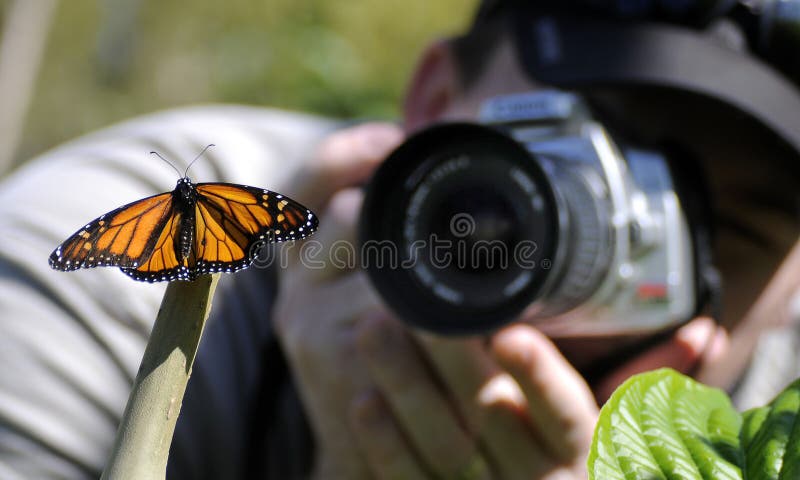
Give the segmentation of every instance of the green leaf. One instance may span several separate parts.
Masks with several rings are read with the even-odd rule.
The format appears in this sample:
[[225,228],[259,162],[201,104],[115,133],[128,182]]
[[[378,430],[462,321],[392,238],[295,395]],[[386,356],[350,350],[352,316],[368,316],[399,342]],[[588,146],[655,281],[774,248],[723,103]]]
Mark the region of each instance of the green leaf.
[[708,424],[708,432],[711,443],[719,454],[730,463],[737,465],[740,469],[744,464],[744,460],[742,451],[739,445],[739,440],[738,436],[742,423],[742,417],[736,412],[729,409],[719,408],[712,411],[709,417]]
[[781,480],[800,479],[800,379],[790,385],[767,406],[752,409],[741,415],[734,410],[727,395],[718,389],[710,388],[672,370],[663,369],[634,376],[620,386],[601,410],[588,462],[590,479],[648,479]]
[[601,411],[589,457],[588,467],[591,479],[696,479],[709,478],[727,480],[741,479],[739,438],[740,416],[733,408],[728,398],[722,391],[705,386],[672,370],[663,369],[634,376],[617,389]]
[[746,478],[771,479],[793,479],[800,478],[800,426],[798,426],[798,410],[800,410],[800,381],[796,381],[781,393],[768,405],[745,412],[743,426],[740,437],[744,452]]

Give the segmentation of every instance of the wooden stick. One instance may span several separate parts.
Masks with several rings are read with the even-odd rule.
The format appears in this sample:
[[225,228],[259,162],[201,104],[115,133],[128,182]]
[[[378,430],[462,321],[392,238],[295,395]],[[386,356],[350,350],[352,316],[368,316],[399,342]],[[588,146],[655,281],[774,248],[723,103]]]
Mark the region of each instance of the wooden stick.
[[102,479],[164,479],[170,446],[185,390],[205,323],[210,311],[211,301],[220,275],[202,275],[194,282],[174,281],[168,285],[118,430],[110,460],[103,473]]

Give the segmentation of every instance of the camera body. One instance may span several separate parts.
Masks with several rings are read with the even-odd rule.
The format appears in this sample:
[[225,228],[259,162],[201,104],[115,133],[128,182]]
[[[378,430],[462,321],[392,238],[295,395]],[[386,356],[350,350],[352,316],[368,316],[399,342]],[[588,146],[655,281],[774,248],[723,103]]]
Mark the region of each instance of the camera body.
[[731,166],[722,151],[742,147],[744,156],[758,143],[754,160],[776,162],[789,180],[800,174],[800,96],[797,91],[796,2],[680,2],[674,5],[649,2],[511,2],[485,1],[475,23],[508,22],[517,62],[533,85],[546,85],[587,96],[629,134],[659,148],[640,148],[609,132],[578,96],[556,91],[499,97],[487,101],[476,123],[433,126],[412,136],[387,159],[368,186],[361,217],[360,234],[363,261],[372,282],[388,305],[403,319],[416,326],[446,334],[484,332],[514,320],[532,321],[551,335],[611,335],[659,330],[683,322],[706,307],[718,320],[722,313],[722,277],[714,266],[713,232],[723,213],[718,210],[733,194],[713,180]]
[[373,283],[388,305],[412,325],[443,334],[484,333],[514,320],[531,321],[550,335],[614,335],[657,330],[688,320],[697,308],[693,236],[664,153],[618,144],[598,121],[578,94],[549,90],[490,98],[482,107],[478,124],[441,124],[415,134],[393,152],[376,173],[368,189],[361,217],[362,258]]
[[590,111],[578,95],[551,90],[527,94],[508,95],[488,100],[481,109],[480,122],[500,129],[525,147],[548,175],[565,212],[560,219],[561,239],[553,262],[565,265],[559,275],[553,275],[543,291],[542,299],[531,304],[523,313],[523,318],[537,321],[549,334],[614,334],[656,330],[688,319],[696,308],[693,237],[665,153],[619,145],[602,125],[593,119]]

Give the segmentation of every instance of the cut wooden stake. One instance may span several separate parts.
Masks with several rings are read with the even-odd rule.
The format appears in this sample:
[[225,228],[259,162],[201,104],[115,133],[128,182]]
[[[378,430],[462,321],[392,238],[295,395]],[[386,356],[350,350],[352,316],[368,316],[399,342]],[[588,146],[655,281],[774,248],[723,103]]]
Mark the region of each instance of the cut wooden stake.
[[210,311],[212,297],[220,275],[202,275],[194,282],[174,281],[168,285],[118,430],[110,460],[103,473],[102,479],[164,479],[170,446],[186,387],[205,323]]

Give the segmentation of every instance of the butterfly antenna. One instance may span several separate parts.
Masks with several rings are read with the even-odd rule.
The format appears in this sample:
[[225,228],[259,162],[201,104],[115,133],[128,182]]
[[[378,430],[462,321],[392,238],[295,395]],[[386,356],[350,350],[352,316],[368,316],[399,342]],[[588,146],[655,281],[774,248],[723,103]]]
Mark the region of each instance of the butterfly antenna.
[[192,165],[196,161],[211,147],[215,147],[215,144],[208,144],[192,161],[188,164],[184,173],[184,177],[186,177],[189,169]]
[[157,152],[155,151],[151,151],[150,154],[156,156],[172,167],[178,174],[180,177],[181,173],[171,162],[170,162],[162,156]]

